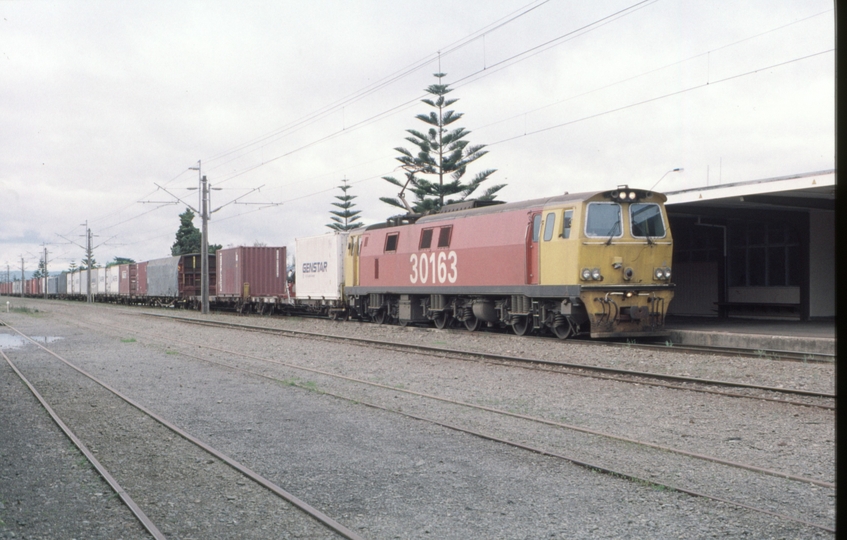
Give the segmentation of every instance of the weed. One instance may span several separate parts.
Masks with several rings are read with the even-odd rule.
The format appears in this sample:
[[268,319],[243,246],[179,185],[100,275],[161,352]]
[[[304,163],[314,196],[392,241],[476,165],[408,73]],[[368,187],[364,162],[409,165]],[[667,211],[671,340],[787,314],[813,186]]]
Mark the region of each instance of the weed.
[[668,347],[673,347],[674,345],[674,344],[671,340],[667,340],[665,343],[665,346]]
[[762,358],[767,358],[768,355],[767,351],[766,351],[762,349],[758,349],[755,353],[757,357]]
[[36,313],[39,311],[36,309],[30,308],[26,306],[15,306],[11,308],[11,312],[30,314]]
[[319,390],[316,383],[312,381],[303,381],[295,377],[295,378],[280,380],[279,382],[284,385],[288,386],[292,386],[304,389],[311,391],[319,392]]
[[626,340],[626,344],[627,348],[631,348],[633,344],[634,346],[636,343],[635,339],[631,339],[629,338],[627,339]]
[[165,350],[166,354],[171,355],[179,355],[180,353],[179,351],[169,350]]
[[137,339],[133,338],[121,338],[121,342],[124,343],[135,343]]

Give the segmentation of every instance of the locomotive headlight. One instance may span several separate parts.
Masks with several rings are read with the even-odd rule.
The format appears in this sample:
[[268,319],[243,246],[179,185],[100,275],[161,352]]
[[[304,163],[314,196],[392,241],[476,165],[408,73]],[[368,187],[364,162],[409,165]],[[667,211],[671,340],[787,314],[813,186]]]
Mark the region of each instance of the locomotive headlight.
[[629,192],[628,197],[631,201],[634,201],[636,198],[636,194],[633,190],[632,192]]
[[591,279],[591,270],[587,268],[583,268],[581,272],[581,277],[582,279],[587,281]]
[[665,267],[664,270],[664,275],[666,280],[670,280],[671,276],[671,270],[669,267]]
[[662,280],[664,276],[664,273],[662,268],[656,268],[654,271],[654,276],[656,280]]
[[602,276],[599,268],[594,268],[591,272],[591,278],[595,280],[602,280]]

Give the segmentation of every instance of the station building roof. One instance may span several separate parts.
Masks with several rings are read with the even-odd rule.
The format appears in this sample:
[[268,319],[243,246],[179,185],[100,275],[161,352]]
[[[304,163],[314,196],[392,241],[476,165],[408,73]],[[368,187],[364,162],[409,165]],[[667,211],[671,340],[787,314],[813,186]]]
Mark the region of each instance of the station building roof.
[[801,210],[835,210],[836,174],[834,169],[815,172],[758,180],[731,183],[666,192],[667,199],[666,206],[696,207],[747,210],[755,208],[766,208],[775,209],[779,207]]

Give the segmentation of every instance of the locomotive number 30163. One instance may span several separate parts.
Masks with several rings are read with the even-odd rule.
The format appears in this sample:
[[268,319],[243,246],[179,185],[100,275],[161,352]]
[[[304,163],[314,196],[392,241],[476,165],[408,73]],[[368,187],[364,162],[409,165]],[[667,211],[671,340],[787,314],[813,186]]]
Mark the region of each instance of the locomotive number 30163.
[[454,251],[442,252],[428,254],[424,253],[419,254],[413,253],[410,257],[411,269],[410,280],[412,284],[420,283],[423,284],[430,283],[432,284],[455,283],[458,277],[457,264],[457,255]]

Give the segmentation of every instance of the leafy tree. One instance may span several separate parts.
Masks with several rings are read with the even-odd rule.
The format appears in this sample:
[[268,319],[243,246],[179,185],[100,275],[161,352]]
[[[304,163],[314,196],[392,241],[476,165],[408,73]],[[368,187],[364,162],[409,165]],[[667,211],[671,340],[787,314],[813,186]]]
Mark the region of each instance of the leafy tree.
[[[467,183],[462,181],[468,165],[487,154],[484,145],[472,145],[464,138],[471,133],[461,126],[449,131],[449,127],[464,115],[447,109],[459,99],[447,99],[446,95],[453,90],[440,80],[447,74],[437,72],[438,84],[430,85],[426,90],[434,99],[426,98],[421,101],[434,109],[428,114],[420,114],[415,117],[430,126],[426,133],[411,129],[406,131],[412,136],[405,139],[418,147],[415,153],[399,146],[394,149],[402,155],[396,158],[405,172],[405,183],[391,177],[382,177],[390,183],[401,188],[405,186],[415,195],[413,211],[419,213],[438,210],[445,204],[465,200],[477,190],[497,169],[485,169]],[[484,200],[493,200],[505,184],[490,187],[477,199]],[[382,201],[394,206],[406,209],[405,199],[382,197]],[[430,175],[435,177],[432,181],[425,179],[419,175]]]
[[130,258],[119,257],[115,256],[113,261],[109,262],[106,266],[109,267],[117,265],[128,264],[135,263],[135,260]]
[[176,238],[171,250],[172,255],[176,256],[179,255],[200,252],[202,236],[200,230],[192,223],[195,215],[188,207],[185,212],[179,215],[180,221],[180,225],[176,233]]
[[[192,223],[195,215],[188,207],[185,212],[179,215],[180,219],[180,225],[176,233],[176,238],[171,250],[172,256],[195,253],[200,253],[202,242],[202,232]],[[208,248],[209,254],[213,254],[223,246],[216,244],[210,244]]]
[[360,210],[351,210],[355,204],[351,201],[357,197],[346,193],[351,188],[347,184],[347,180],[343,179],[343,185],[337,187],[342,190],[342,195],[334,197],[341,202],[333,202],[332,205],[337,207],[341,210],[330,210],[332,223],[326,225],[327,227],[337,231],[348,231],[362,226],[362,223],[356,223],[360,218]]

